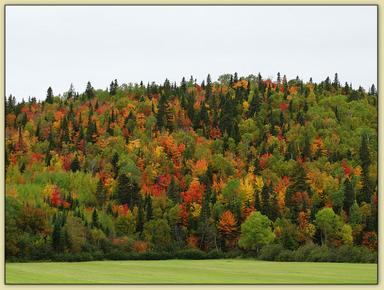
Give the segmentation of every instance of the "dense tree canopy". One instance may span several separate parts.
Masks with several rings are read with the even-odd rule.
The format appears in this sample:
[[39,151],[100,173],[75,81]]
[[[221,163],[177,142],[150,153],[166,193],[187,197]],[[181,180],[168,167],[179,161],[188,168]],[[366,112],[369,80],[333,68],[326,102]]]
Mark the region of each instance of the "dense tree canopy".
[[114,79],[107,90],[94,89],[89,81],[83,94],[75,92],[73,86],[62,96],[54,96],[50,86],[43,101],[30,100],[17,103],[14,97],[6,98],[5,163],[6,169],[6,258],[45,259],[60,253],[77,254],[83,252],[92,253],[166,251],[193,249],[253,252],[273,243],[290,250],[312,243],[334,248],[344,245],[362,246],[375,250],[377,246],[378,203],[377,180],[377,91],[373,85],[367,94],[363,88],[355,89],[349,84],[341,85],[338,74],[319,83],[305,82],[298,77],[291,80],[279,73],[276,81],[258,76],[222,75],[217,82],[209,76],[200,86],[192,76],[189,82],[184,77],[179,85],[168,80],[161,84],[120,84]]

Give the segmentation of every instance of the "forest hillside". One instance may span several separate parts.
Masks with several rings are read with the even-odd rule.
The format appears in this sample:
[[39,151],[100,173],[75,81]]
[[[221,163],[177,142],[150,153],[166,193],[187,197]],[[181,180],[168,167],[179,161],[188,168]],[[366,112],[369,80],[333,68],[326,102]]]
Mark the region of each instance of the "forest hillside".
[[33,98],[19,102],[11,95],[5,99],[6,119],[5,138],[6,194],[6,260],[64,260],[182,258],[253,256],[273,260],[376,262],[378,210],[377,195],[377,164],[378,146],[377,91],[373,85],[367,92],[361,87],[354,89],[350,83],[340,84],[337,75],[318,83],[304,82],[298,77],[289,81],[278,73],[276,80],[263,79],[261,75],[240,77],[235,73],[222,75],[214,82],[209,75],[202,83],[184,79],[179,83],[120,84],[115,79],[106,90],[94,89],[89,81],[84,92],[76,92],[72,85],[63,95],[56,95],[49,86],[45,100]]

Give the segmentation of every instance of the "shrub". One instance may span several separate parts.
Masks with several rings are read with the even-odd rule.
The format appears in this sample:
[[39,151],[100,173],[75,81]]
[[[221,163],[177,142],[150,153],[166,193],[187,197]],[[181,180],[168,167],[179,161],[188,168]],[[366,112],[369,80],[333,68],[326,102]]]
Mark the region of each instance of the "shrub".
[[313,262],[327,262],[329,257],[329,248],[325,246],[315,246],[310,252],[308,257],[307,257],[306,261]]
[[316,245],[311,243],[312,244],[307,244],[298,248],[295,252],[294,257],[295,261],[302,262],[303,262],[307,261],[308,257],[309,257],[312,250],[316,247],[317,247]]
[[372,251],[365,247],[360,246],[358,247],[353,247],[350,251],[350,255],[349,253],[350,258],[350,262],[369,263],[377,263],[377,252]]
[[183,250],[176,252],[176,257],[179,259],[197,259],[195,260],[201,259],[205,259],[207,258],[207,254],[204,252],[198,249],[185,249],[187,250]]
[[149,247],[148,243],[144,241],[135,241],[133,244],[133,249],[135,252],[142,253],[147,251]]
[[279,261],[286,261],[284,262],[294,261],[294,254],[295,252],[291,250],[284,250],[280,252],[277,256],[276,260]]
[[103,260],[104,260],[104,256],[103,252],[99,251],[95,251],[97,252],[92,253],[93,260],[98,260],[96,261]]
[[207,253],[207,259],[221,259],[225,257],[224,253],[220,250],[214,249]]
[[225,253],[225,258],[228,258],[229,259],[242,257],[243,255],[242,251],[240,249],[236,249]]
[[110,260],[128,260],[128,254],[118,250],[115,249],[105,255],[106,258]]
[[283,249],[283,246],[279,244],[273,244],[265,246],[261,249],[259,258],[262,260],[273,261],[275,261],[278,256]]
[[172,255],[167,252],[162,252],[148,251],[148,252],[137,254],[138,258],[138,260],[164,260],[171,259],[172,257]]

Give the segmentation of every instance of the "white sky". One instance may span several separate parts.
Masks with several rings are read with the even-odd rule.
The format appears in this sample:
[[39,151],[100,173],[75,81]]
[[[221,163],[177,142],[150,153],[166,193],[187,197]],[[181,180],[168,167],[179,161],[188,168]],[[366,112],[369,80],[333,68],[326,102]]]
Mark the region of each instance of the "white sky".
[[183,75],[188,79],[192,75],[200,82],[210,73],[214,81],[222,74],[238,72],[239,76],[261,73],[263,77],[276,78],[277,71],[287,75],[288,79],[298,76],[306,81],[312,76],[314,81],[321,81],[337,72],[342,83],[348,81],[356,88],[361,85],[367,88],[373,83],[377,85],[377,10],[375,6],[173,6],[6,6],[6,95],[13,94],[19,100],[33,96],[44,100],[48,86],[52,87],[55,94],[63,94],[73,82],[76,91],[83,92],[88,80],[96,88],[106,88],[113,79],[117,78],[119,83],[162,81],[166,78],[179,83]]

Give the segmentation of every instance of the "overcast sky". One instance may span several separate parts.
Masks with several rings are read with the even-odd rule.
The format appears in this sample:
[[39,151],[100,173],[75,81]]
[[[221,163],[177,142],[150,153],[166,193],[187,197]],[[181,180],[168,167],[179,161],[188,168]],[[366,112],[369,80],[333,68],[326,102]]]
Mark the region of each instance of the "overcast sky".
[[55,94],[63,94],[73,82],[76,91],[83,92],[88,80],[96,88],[106,88],[113,79],[117,78],[119,83],[162,81],[166,78],[179,83],[183,75],[188,79],[192,75],[200,82],[210,73],[215,81],[221,74],[238,72],[239,76],[261,73],[263,77],[276,78],[277,71],[291,79],[297,75],[306,81],[312,76],[314,81],[321,81],[338,71],[340,82],[350,81],[356,89],[360,84],[366,88],[377,81],[377,10],[375,6],[230,6],[54,6],[6,6],[6,95],[13,94],[20,100],[29,96],[44,100],[48,86],[52,87]]

